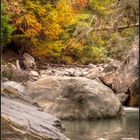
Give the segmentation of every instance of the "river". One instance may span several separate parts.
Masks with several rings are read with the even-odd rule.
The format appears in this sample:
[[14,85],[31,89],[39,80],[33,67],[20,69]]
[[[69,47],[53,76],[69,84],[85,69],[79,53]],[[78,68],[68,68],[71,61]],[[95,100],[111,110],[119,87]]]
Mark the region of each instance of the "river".
[[126,114],[126,115],[120,118],[116,118],[99,120],[92,120],[88,121],[84,120],[66,121],[62,121],[65,127],[65,135],[71,139],[72,140],[138,140],[139,138],[139,110],[136,108],[125,108]]

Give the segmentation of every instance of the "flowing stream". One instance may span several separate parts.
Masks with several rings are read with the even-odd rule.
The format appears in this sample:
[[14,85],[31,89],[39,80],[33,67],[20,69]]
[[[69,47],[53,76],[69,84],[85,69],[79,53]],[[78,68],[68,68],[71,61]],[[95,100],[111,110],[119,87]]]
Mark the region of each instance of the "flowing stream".
[[84,120],[66,121],[62,121],[66,129],[64,134],[72,140],[138,140],[139,138],[139,112],[138,108],[125,108],[126,114],[126,115],[120,118],[114,118],[110,119],[83,121]]

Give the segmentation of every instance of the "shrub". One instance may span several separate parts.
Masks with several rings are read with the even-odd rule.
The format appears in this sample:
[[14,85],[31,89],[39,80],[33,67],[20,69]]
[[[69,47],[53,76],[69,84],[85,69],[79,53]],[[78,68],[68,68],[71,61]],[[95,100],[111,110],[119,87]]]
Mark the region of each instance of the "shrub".
[[14,67],[10,64],[8,65],[3,67],[2,76],[2,77],[6,77],[7,79],[12,81],[21,82],[28,81],[29,79],[29,77],[27,71],[21,70],[18,69]]
[[81,63],[86,64],[91,63],[95,63],[93,64],[104,62],[106,59],[107,58],[105,52],[106,52],[104,48],[102,47],[103,48],[99,47],[101,48],[94,46],[86,46],[84,47],[83,47],[82,51],[82,55],[80,59]]
[[116,59],[123,60],[126,56],[132,46],[131,43],[132,45],[132,41],[133,41],[136,34],[136,33],[135,29],[129,28],[131,29],[126,29],[119,33],[119,32],[112,33],[112,34],[109,39],[106,43],[107,43],[107,48],[108,56],[113,58]]

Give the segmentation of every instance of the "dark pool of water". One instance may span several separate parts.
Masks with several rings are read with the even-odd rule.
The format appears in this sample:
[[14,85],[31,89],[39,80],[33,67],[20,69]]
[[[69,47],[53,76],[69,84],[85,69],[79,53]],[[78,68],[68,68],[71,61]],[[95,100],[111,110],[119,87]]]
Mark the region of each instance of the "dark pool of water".
[[95,120],[85,121],[81,120],[69,121],[62,121],[65,127],[65,135],[71,139],[72,140],[101,140],[101,138],[105,139],[106,140],[127,140],[124,138],[133,138],[133,140],[138,139],[139,139],[139,114],[138,110],[136,111],[128,112],[125,114],[127,115],[120,118],[109,119],[99,120]]

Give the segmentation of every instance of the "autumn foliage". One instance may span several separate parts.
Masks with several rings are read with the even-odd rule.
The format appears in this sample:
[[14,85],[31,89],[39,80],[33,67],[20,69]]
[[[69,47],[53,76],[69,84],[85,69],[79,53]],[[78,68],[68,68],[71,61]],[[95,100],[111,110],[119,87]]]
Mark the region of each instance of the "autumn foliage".
[[[37,58],[46,58],[46,61],[56,63],[66,63],[64,64],[79,63],[85,64],[92,63],[100,63],[106,61],[108,57],[113,57],[118,58],[112,52],[112,48],[118,48],[114,53],[120,52],[122,50],[118,46],[119,37],[122,37],[127,40],[121,42],[128,44],[135,34],[136,34],[135,29],[129,29],[123,32],[118,31],[113,29],[106,31],[94,30],[94,28],[98,29],[99,28],[110,27],[114,28],[119,25],[126,24],[129,16],[121,15],[120,11],[123,11],[123,6],[125,10],[125,5],[119,7],[116,0],[53,0],[5,0],[1,1],[6,5],[6,13],[10,18],[6,23],[9,30],[10,41],[14,42],[19,49],[22,48],[22,51],[27,51]],[[14,31],[10,29],[14,26]],[[115,39],[116,44],[112,43]],[[134,34],[130,35],[130,32]],[[118,16],[120,13],[120,17]]]

